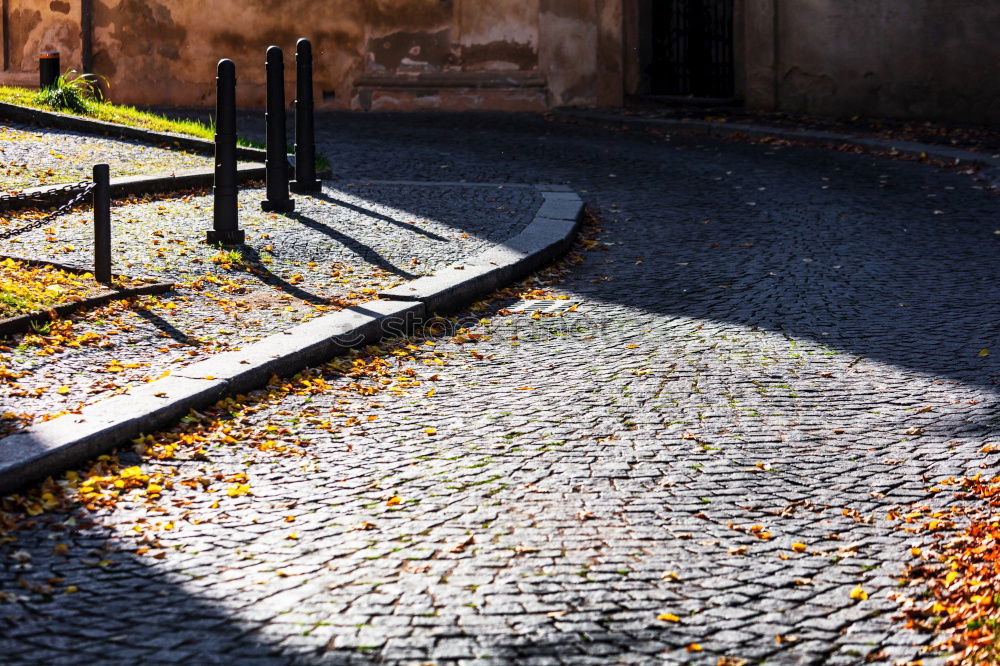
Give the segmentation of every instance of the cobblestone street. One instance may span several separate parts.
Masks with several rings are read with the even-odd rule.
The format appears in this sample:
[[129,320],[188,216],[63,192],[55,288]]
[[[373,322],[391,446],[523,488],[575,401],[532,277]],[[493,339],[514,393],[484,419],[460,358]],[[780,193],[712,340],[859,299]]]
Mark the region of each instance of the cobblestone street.
[[[376,181],[450,181],[566,184],[580,193],[600,222],[556,285],[527,284],[578,305],[548,317],[517,313],[518,299],[502,295],[467,313],[447,336],[403,342],[319,369],[316,376],[248,409],[230,404],[227,435],[208,437],[199,454],[158,461],[123,452],[123,462],[180,481],[151,509],[138,492],[99,512],[47,513],[0,548],[0,646],[6,663],[433,664],[890,664],[917,660],[931,637],[906,630],[897,620],[899,575],[924,536],[904,532],[887,513],[957,501],[929,488],[946,477],[998,473],[997,455],[983,445],[1000,445],[1000,198],[967,174],[913,162],[820,149],[599,129],[529,115],[320,115],[317,140],[333,166],[333,187]],[[420,214],[420,188],[376,183],[353,197]],[[491,235],[474,205],[446,224],[495,242],[509,233]],[[391,389],[358,373],[359,366],[406,378]],[[296,455],[271,455],[277,445],[300,448]]]

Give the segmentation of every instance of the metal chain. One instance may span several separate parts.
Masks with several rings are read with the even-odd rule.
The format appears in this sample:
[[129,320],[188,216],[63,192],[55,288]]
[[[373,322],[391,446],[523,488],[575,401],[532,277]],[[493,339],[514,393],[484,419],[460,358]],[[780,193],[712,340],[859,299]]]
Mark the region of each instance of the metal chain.
[[[88,181],[79,181],[81,182],[66,185],[46,191],[45,195],[55,192],[78,192],[69,200],[44,217],[25,226],[0,232],[0,240],[5,240],[39,228],[51,222],[56,218],[68,212],[82,201],[95,188],[95,183]],[[0,202],[14,200],[35,200],[41,193],[0,194]]]

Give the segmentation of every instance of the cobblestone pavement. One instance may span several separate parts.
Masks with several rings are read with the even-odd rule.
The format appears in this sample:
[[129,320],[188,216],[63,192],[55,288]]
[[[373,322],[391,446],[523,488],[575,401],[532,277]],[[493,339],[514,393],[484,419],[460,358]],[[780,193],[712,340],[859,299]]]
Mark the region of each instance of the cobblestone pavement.
[[112,177],[159,173],[195,168],[210,168],[213,164],[212,157],[162,148],[134,141],[97,136],[71,131],[37,127],[0,122],[0,189],[13,192],[32,187],[90,180],[94,163],[113,163]]
[[[210,436],[198,455],[142,464],[145,473],[188,480],[151,509],[139,490],[97,516],[45,514],[0,551],[4,592],[2,646],[10,662],[106,661],[335,664],[882,663],[914,659],[927,640],[892,622],[897,580],[919,537],[885,519],[892,507],[950,502],[927,488],[942,476],[997,472],[996,457],[979,449],[1000,439],[1000,318],[998,199],[964,176],[924,165],[822,151],[607,132],[519,117],[373,116],[323,118],[323,147],[343,177],[567,182],[601,211],[604,231],[555,289],[580,305],[556,317],[510,314],[514,300],[493,301],[464,321],[469,330],[390,352],[395,391],[337,365],[324,368],[326,387],[312,379],[252,409],[224,405],[229,436]],[[304,445],[302,456],[268,456],[260,438]]]
[[[247,189],[241,193],[241,224],[247,234],[246,263],[227,263],[205,241],[205,230],[211,226],[212,196],[202,195],[131,203],[117,202],[113,210],[113,271],[133,277],[148,277],[181,285],[164,297],[142,299],[134,304],[99,308],[76,317],[70,332],[56,325],[49,335],[20,336],[0,350],[0,362],[13,376],[0,372],[0,387],[7,431],[27,425],[37,418],[101,399],[135,382],[146,381],[217,352],[256,340],[343,305],[370,300],[377,291],[453,263],[515,235],[531,220],[541,202],[533,187],[339,184],[326,186],[321,195],[297,198],[297,211],[287,216],[260,212],[263,189]],[[61,217],[57,223],[0,244],[0,251],[26,258],[54,260],[83,269],[92,261],[93,232],[90,211]]]

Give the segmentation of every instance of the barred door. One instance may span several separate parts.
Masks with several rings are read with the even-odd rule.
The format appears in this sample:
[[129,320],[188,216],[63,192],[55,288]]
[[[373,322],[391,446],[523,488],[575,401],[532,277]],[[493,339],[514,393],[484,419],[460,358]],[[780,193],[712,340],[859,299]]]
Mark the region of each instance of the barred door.
[[733,0],[653,0],[652,14],[653,50],[649,71],[651,93],[658,95],[689,95],[697,97],[730,98],[734,93],[733,36]]

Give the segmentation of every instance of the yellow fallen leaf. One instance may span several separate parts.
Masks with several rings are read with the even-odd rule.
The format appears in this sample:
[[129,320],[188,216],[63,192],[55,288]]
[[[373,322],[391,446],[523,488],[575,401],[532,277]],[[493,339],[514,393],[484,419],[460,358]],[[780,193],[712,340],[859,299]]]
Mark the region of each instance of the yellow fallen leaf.
[[698,643],[692,643],[687,646],[686,650],[689,652],[700,652],[704,650]]
[[945,580],[945,584],[950,585],[954,580],[958,578],[959,573],[952,571],[946,575]]
[[435,435],[437,431],[433,428],[425,428],[424,430],[425,434],[430,435]]
[[70,391],[69,387],[64,385],[64,386],[59,387],[56,391],[57,394],[64,395],[68,394]]
[[671,613],[663,613],[657,616],[657,620],[661,621],[670,622],[679,622],[681,618]]
[[237,486],[229,488],[226,492],[227,496],[234,497],[252,494],[250,488],[249,484],[242,484]]
[[806,551],[807,547],[805,543],[795,542],[791,547],[793,551],[798,552],[802,552]]
[[859,600],[864,601],[868,599],[868,594],[859,584],[851,591],[850,595],[850,599],[855,600]]
[[436,389],[431,389],[424,395],[429,398],[434,396],[433,395],[436,393]]
[[297,532],[292,532],[286,536],[286,539],[291,540],[297,540],[299,537]]
[[989,352],[988,348],[983,348],[978,354],[978,356],[983,357],[989,356]]
[[394,496],[387,500],[386,505],[389,506],[394,506],[398,505],[403,501],[399,496]]

